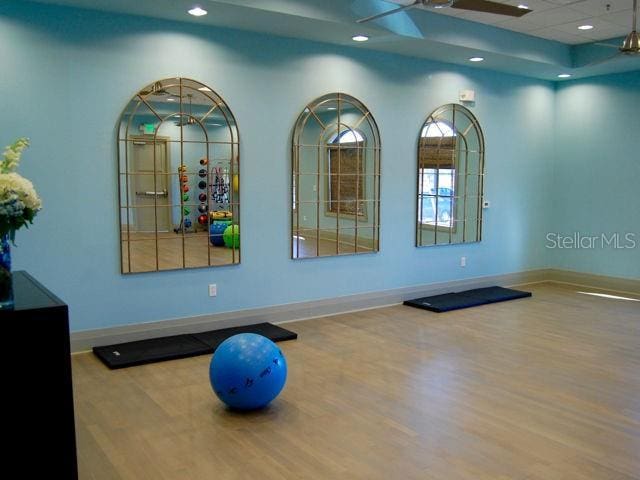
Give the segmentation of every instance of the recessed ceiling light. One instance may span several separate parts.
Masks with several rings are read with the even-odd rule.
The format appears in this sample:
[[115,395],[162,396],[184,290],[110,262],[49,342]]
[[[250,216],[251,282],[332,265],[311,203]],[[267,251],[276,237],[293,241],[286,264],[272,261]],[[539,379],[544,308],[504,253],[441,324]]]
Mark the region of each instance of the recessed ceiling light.
[[469,58],[469,61],[474,62],[480,62],[484,61],[484,58],[482,57],[473,57]]
[[358,42],[364,42],[370,39],[369,38],[369,37],[365,35],[360,35],[360,34],[352,37],[352,40]]
[[584,25],[578,26],[578,29],[581,30],[590,30],[594,28],[594,26],[586,24]]
[[558,78],[568,78],[572,76],[571,74],[563,73],[564,74],[560,74],[559,73]]
[[169,97],[168,96],[167,101],[171,102],[175,102],[176,101],[175,98]]
[[207,92],[211,92],[211,89],[207,87],[201,87],[197,89],[200,91]]
[[331,111],[333,111],[337,109],[336,107],[327,107],[326,110]]
[[189,14],[197,17],[206,15],[208,12],[199,6],[195,6],[189,10],[188,11]]
[[529,9],[528,5],[524,4],[520,4],[516,7],[520,9],[524,9],[528,10]]

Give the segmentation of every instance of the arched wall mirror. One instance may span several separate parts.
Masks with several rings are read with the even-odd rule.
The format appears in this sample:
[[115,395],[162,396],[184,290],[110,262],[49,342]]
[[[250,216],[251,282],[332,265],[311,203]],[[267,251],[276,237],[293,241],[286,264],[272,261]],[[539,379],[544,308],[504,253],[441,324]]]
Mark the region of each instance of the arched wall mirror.
[[380,137],[375,121],[368,109],[357,99],[341,93],[332,93],[319,98],[308,104],[298,118],[293,132],[292,159],[292,220],[291,253],[293,259],[377,252],[379,247],[380,165]]
[[449,104],[440,107],[428,116],[420,131],[418,147],[417,202],[417,229],[416,242],[417,246],[426,246],[477,242],[481,240],[484,157],[484,140],[482,131],[477,120],[469,110],[463,106],[455,104]]
[[202,83],[184,78],[168,78],[147,85],[132,98],[121,115],[118,131],[119,195],[121,243],[121,273],[131,273],[236,264],[240,262],[239,237],[239,140],[236,122],[229,108],[219,95]]

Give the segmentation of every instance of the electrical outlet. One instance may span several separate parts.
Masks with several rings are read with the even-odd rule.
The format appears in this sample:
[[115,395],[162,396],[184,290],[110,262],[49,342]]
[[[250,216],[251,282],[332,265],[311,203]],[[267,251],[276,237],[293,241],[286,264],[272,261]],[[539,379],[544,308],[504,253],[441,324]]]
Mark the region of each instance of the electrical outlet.
[[464,268],[465,266],[466,268],[466,256],[462,256],[460,259],[460,266]]
[[208,289],[210,298],[211,297],[216,297],[217,295],[217,285],[215,284],[209,284]]

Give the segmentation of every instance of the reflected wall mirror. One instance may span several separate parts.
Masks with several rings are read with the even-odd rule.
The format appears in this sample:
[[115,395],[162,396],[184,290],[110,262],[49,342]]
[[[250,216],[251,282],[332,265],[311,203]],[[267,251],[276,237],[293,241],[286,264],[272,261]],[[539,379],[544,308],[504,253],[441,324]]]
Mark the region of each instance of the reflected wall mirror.
[[239,213],[239,140],[236,122],[229,108],[219,95],[202,83],[184,78],[169,78],[154,82],[140,90],[127,105],[120,118],[118,132],[118,161],[121,261],[121,273],[131,273],[236,264],[240,262]]
[[426,246],[477,242],[481,240],[482,226],[482,207],[484,160],[484,140],[482,131],[476,117],[463,105],[449,104],[440,107],[430,114],[421,128],[418,144],[417,203],[417,227],[416,246]]
[[341,93],[332,93],[319,98],[308,104],[298,118],[293,132],[292,157],[292,220],[291,253],[293,259],[377,252],[379,247],[380,165],[380,140],[378,128],[369,110],[357,99]]

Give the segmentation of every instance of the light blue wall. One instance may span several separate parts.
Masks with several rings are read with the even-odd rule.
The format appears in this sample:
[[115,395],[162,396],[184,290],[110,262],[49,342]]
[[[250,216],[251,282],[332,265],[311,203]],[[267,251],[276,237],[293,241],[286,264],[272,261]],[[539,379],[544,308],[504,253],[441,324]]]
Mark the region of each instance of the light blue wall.
[[[551,263],[558,268],[621,277],[640,278],[640,71],[604,76],[564,83],[558,86],[556,107],[557,143],[557,156],[554,169],[555,199],[552,213],[553,231],[569,237],[579,234],[583,237],[607,235],[607,239],[618,232],[621,246],[636,247],[618,249],[605,245],[599,240],[584,240],[583,246],[596,245],[596,249],[552,249]],[[625,241],[626,233],[631,236]]]
[[[32,145],[25,157],[22,173],[33,180],[44,200],[44,208],[31,230],[19,232],[14,252],[15,268],[30,271],[70,305],[73,331],[324,298],[426,283],[546,267],[548,254],[544,245],[552,188],[554,86],[542,81],[373,52],[222,29],[70,9],[11,1],[0,4],[0,95],[3,107],[0,119],[0,146],[23,134],[31,137]],[[192,77],[214,88],[227,102],[238,122],[241,142],[242,262],[239,266],[123,276],[119,273],[115,124],[133,93],[154,80],[172,76]],[[378,254],[296,261],[289,259],[291,129],[304,104],[332,90],[352,94],[369,107],[378,122],[382,139],[381,250]],[[493,207],[486,211],[482,244],[415,249],[414,242],[416,143],[420,124],[438,105],[457,101],[458,90],[471,88],[477,91],[477,105],[471,109],[483,126],[487,144],[486,195]],[[218,298],[207,297],[207,283],[218,283]],[[459,268],[459,256],[467,255],[467,268]]]

